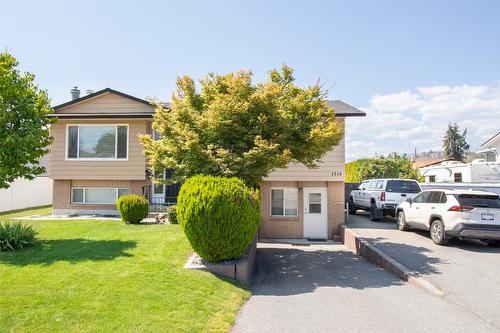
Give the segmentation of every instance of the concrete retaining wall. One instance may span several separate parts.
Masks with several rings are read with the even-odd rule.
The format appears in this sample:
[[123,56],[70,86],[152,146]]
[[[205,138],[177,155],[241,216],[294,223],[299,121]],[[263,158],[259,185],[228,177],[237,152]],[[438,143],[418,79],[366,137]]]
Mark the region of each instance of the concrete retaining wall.
[[205,270],[215,274],[236,280],[248,286],[250,285],[252,276],[256,253],[257,241],[257,236],[255,236],[251,244],[247,249],[244,255],[240,258],[238,260],[219,263],[207,264],[197,264],[193,263],[195,254],[186,264],[185,268]]

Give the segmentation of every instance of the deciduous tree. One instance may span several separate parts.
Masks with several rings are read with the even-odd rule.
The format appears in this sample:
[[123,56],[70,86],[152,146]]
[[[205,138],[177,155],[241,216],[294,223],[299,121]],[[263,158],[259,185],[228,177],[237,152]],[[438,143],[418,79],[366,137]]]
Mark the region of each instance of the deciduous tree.
[[6,52],[1,52],[0,57],[0,188],[7,188],[11,182],[17,178],[32,179],[46,170],[38,165],[40,158],[48,153],[48,147],[52,140],[49,131],[49,125],[53,121],[46,116],[52,112],[46,91],[39,89],[34,83],[34,75],[29,73],[22,73],[17,69],[18,63],[14,57]]
[[283,66],[281,70],[270,70],[267,81],[257,84],[252,83],[252,71],[240,71],[224,75],[210,74],[200,82],[200,91],[196,89],[193,79],[187,76],[178,78],[176,91],[172,97],[172,102],[168,108],[156,102],[157,110],[153,126],[161,135],[161,139],[156,141],[147,136],[141,136],[150,165],[154,169],[176,169],[170,182],[177,182],[197,174],[203,174],[227,177],[240,177],[247,185],[258,186],[262,178],[277,168],[285,167],[289,162],[298,162],[314,168],[315,162],[340,141],[343,129],[335,119],[334,110],[327,106],[324,93],[318,84],[303,89],[295,85],[291,67]]

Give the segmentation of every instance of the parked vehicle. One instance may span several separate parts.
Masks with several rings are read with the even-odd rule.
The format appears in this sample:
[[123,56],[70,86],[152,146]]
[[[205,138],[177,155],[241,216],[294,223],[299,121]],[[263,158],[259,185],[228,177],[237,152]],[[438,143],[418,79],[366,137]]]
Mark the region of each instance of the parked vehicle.
[[397,207],[398,225],[399,230],[405,231],[413,228],[416,229],[429,230],[433,242],[439,245],[445,245],[450,238],[471,239],[478,239],[491,246],[500,247],[500,196],[495,193],[482,191],[451,189],[434,189],[423,191],[412,199],[408,199]]
[[421,191],[421,189],[417,181],[405,179],[374,179],[364,181],[360,184],[359,188],[351,191],[349,201],[349,214],[355,214],[358,209],[369,211],[369,216],[372,221],[376,221],[381,219],[387,215],[395,217],[395,210],[399,203],[404,202],[407,198],[411,198]]

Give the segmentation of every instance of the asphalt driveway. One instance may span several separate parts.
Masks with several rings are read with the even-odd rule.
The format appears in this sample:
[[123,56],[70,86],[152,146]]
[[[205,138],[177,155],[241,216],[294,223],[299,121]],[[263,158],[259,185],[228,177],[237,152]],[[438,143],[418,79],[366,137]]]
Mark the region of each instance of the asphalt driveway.
[[238,316],[234,332],[388,332],[456,331],[461,332],[479,331],[484,332],[499,332],[494,326],[467,310],[441,297],[434,296],[425,291],[409,285],[351,252],[341,244],[301,246],[258,243],[254,282],[252,286],[253,296],[244,306]]
[[415,271],[445,292],[444,299],[469,312],[500,330],[500,248],[491,248],[479,241],[467,240],[461,240],[451,241],[448,246],[438,246],[433,243],[427,232],[421,231],[404,232],[397,230],[395,221],[387,219],[383,222],[372,222],[360,211],[358,215],[350,216],[347,225],[357,233],[402,264]]

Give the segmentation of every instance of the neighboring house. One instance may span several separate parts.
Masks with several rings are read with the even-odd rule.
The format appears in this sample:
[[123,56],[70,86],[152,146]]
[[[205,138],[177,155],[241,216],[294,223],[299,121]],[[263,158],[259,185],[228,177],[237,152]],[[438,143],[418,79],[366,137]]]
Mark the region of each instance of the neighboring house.
[[476,152],[479,153],[484,154],[486,162],[499,162],[500,164],[500,132],[497,133],[497,134],[492,137],[480,146],[484,149]]
[[[345,220],[345,212],[344,208],[345,194],[344,176],[345,172],[345,141],[344,136],[339,144],[322,158],[316,169],[310,169],[300,164],[291,164],[287,168],[274,171],[268,177],[264,178],[261,188],[261,222],[259,232],[260,238],[294,238],[331,239],[334,235],[339,234],[339,227]],[[341,101],[331,101],[330,106],[334,108],[338,123],[345,127],[345,117],[365,116],[365,113]]]
[[418,169],[429,166],[440,164],[447,161],[452,161],[452,159],[448,158],[442,158],[422,157],[417,157],[412,163],[413,167],[417,169]]
[[[49,175],[54,180],[53,189],[54,194],[53,207],[54,214],[76,213],[117,214],[115,203],[119,196],[126,193],[145,194],[152,188],[151,201],[175,199],[179,187],[154,186],[148,170],[142,146],[138,138],[139,134],[152,134],[154,107],[144,100],[107,88],[80,98],[78,89],[72,89],[73,100],[55,107],[52,116],[59,120],[50,129],[54,137],[49,164]],[[284,169],[276,170],[264,179],[261,190],[262,195],[260,236],[268,238],[303,238],[330,239],[339,232],[339,225],[344,222],[344,188],[345,142],[343,137],[341,142],[321,159],[316,169],[311,169],[299,164],[293,164]],[[365,116],[365,113],[341,101],[331,101],[329,105],[335,109],[338,122],[345,127],[345,117]]]

